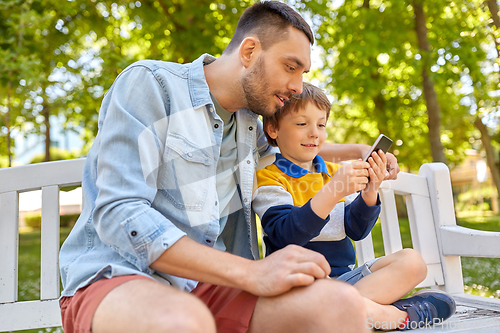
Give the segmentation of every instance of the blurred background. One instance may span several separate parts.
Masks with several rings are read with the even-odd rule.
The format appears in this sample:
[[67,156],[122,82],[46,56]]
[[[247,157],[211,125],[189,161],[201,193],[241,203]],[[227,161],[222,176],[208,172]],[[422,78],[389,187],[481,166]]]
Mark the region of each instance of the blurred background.
[[[313,27],[316,39],[312,54],[313,68],[304,79],[324,88],[333,104],[328,130],[328,140],[332,142],[371,144],[381,132],[394,140],[391,151],[398,159],[402,170],[417,173],[421,163],[442,162],[450,167],[458,223],[472,227],[500,231],[499,199],[500,187],[499,155],[500,147],[500,36],[499,0],[290,0],[285,2],[301,13]],[[231,38],[240,14],[255,1],[231,0],[214,2],[207,0],[147,0],[135,1],[115,0],[0,0],[0,167],[85,156],[97,132],[98,111],[103,97],[118,74],[131,63],[141,59],[154,59],[184,63],[192,61],[205,52],[219,57]],[[24,200],[22,226],[36,231],[38,203],[35,195]],[[79,214],[81,193],[68,193],[63,214],[74,216],[68,220],[69,228]],[[468,288],[477,290],[485,284],[498,291],[499,262],[492,261],[494,275],[490,282],[470,282]],[[404,208],[400,208],[401,220],[405,218]],[[472,263],[471,271],[478,269]]]
[[[416,172],[421,164],[434,161],[445,162],[451,168],[457,209],[497,212],[500,187],[499,155],[500,141],[500,34],[499,3],[495,0],[411,0],[362,0],[352,1],[330,0],[285,1],[306,17],[315,32],[316,40],[313,50],[313,70],[304,78],[325,89],[333,104],[328,141],[343,143],[371,143],[381,132],[395,140],[391,150],[405,171]],[[204,53],[219,56],[231,38],[240,14],[254,1],[162,0],[120,1],[0,0],[0,167],[85,156],[96,134],[98,113],[102,98],[116,77],[126,66],[140,59],[156,59],[183,63],[192,61]]]

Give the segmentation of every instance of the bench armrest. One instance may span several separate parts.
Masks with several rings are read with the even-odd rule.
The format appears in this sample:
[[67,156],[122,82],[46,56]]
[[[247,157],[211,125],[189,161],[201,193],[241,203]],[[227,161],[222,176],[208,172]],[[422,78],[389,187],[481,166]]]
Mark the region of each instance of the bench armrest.
[[439,228],[441,236],[442,250],[444,255],[455,256],[478,257],[483,257],[500,258],[500,232],[483,231],[457,226],[441,226]]

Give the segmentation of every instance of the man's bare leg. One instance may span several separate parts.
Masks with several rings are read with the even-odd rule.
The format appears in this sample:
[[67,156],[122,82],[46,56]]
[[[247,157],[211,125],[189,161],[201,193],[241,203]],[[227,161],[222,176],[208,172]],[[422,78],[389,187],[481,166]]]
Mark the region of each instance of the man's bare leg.
[[186,292],[180,291],[170,286],[165,285],[158,282],[141,279],[127,282],[113,289],[102,301],[95,313],[92,326],[92,333],[112,333],[116,332],[127,333],[168,333],[215,333],[216,329],[213,317],[208,308],[196,297]]
[[271,332],[276,333],[287,332],[313,332],[317,333],[326,332],[353,332],[357,333],[368,332],[364,300],[352,286],[342,282],[326,279],[315,280],[311,286],[295,288],[285,294],[274,297],[259,297],[250,325],[249,333]]

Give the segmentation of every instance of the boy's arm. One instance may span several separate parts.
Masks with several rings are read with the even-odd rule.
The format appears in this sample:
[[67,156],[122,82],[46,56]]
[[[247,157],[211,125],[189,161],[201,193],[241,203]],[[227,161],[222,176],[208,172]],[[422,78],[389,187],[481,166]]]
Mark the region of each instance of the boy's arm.
[[374,226],[380,214],[381,208],[381,203],[379,198],[377,197],[376,205],[372,206],[368,206],[359,194],[353,202],[345,207],[344,219],[346,235],[353,240],[356,241],[364,239],[370,232]]
[[[262,186],[258,188],[254,195],[253,204],[253,208],[261,220],[264,232],[268,240],[277,248],[283,248],[289,244],[304,245],[319,234],[322,229],[329,220],[329,216],[324,219],[316,215],[312,210],[310,205],[310,201],[301,207],[294,207],[292,195],[279,185],[269,185],[270,180],[268,177],[267,181],[268,185]],[[263,176],[258,176],[261,180]]]

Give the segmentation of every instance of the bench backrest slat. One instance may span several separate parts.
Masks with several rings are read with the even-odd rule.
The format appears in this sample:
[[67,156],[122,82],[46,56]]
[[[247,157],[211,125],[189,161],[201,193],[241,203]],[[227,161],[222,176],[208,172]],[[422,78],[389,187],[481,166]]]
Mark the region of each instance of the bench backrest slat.
[[40,294],[41,300],[56,299],[60,296],[59,275],[59,270],[58,265],[60,217],[59,212],[59,188],[57,185],[42,187],[42,212],[41,235],[41,285]]
[[380,193],[381,207],[381,214],[380,216],[385,255],[391,254],[403,249],[399,224],[394,191],[390,189],[382,189],[378,192]]
[[19,235],[18,231],[19,211],[19,197],[17,192],[12,192],[0,193],[0,282],[0,303],[11,302],[17,301],[18,269],[18,243]]

